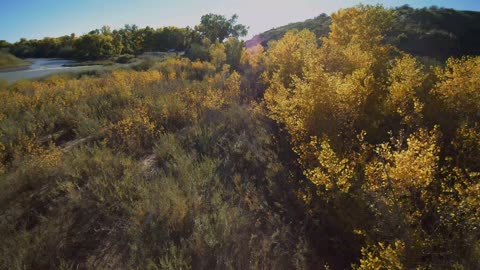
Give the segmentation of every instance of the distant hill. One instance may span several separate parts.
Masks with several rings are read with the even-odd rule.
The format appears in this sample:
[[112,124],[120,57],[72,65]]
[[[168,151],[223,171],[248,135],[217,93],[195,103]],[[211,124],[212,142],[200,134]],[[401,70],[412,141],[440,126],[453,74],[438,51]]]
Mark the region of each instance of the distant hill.
[[[392,30],[386,37],[386,41],[409,53],[419,56],[425,56],[443,59],[451,56],[474,55],[480,55],[480,12],[472,11],[461,11],[435,7],[415,9],[405,5],[394,10],[394,16],[395,20]],[[308,29],[312,31],[319,37],[328,35],[331,18],[324,13],[312,19],[309,19],[303,22],[292,23],[287,25],[269,30],[254,37],[250,40],[246,42],[247,48],[259,44],[267,46],[269,41],[280,39],[288,31],[294,29]]]
[[290,24],[269,30],[265,32],[255,36],[250,40],[246,42],[246,47],[251,47],[260,44],[266,47],[270,41],[274,40],[278,40],[282,38],[286,32],[295,29],[301,30],[302,29],[308,29],[315,33],[319,37],[325,36],[329,33],[330,29],[331,18],[326,14],[322,14],[312,19],[309,19],[303,22],[290,23]]

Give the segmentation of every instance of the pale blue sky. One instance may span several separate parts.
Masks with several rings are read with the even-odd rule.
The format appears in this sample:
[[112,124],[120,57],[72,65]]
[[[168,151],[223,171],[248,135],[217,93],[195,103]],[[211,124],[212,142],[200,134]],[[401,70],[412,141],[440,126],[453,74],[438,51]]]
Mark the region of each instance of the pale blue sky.
[[386,0],[382,1],[365,0],[361,1],[351,0],[260,0],[208,0],[202,1],[184,0],[39,0],[0,0],[0,38],[12,42],[24,37],[29,39],[50,36],[54,37],[72,33],[82,34],[105,25],[118,28],[126,24],[135,24],[141,27],[149,26],[156,27],[173,25],[178,26],[194,26],[198,23],[202,15],[211,12],[230,16],[235,13],[239,15],[239,22],[250,27],[248,38],[254,35],[278,26],[315,17],[321,13],[329,14],[343,7],[349,7],[360,3],[369,4],[380,3],[387,7],[400,6],[404,4],[408,4],[413,7],[437,6],[467,10],[480,11],[480,0],[425,0],[409,1]]

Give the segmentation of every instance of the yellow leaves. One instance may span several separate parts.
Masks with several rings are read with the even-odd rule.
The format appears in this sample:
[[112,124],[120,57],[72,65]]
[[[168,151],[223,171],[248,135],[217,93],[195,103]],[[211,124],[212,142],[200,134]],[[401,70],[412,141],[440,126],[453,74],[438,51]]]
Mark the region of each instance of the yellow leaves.
[[391,107],[398,112],[403,119],[405,123],[411,126],[418,125],[422,117],[423,103],[419,100],[418,95],[426,76],[422,71],[422,67],[411,55],[406,55],[397,59],[396,58],[394,65],[389,71],[389,84],[390,82],[388,101]]
[[219,109],[226,105],[235,103],[239,101],[240,95],[240,76],[237,72],[233,72],[224,82],[222,89],[216,89],[208,88],[203,104],[206,107],[212,109]]
[[285,124],[289,132],[293,137],[299,131],[295,126],[296,121],[290,117],[302,116],[297,110],[292,101],[291,92],[280,82],[278,74],[273,74],[270,86],[267,90],[264,95],[264,100],[269,110],[268,115],[273,119],[280,123]]
[[355,70],[363,68],[369,70],[377,75],[386,64],[390,47],[382,44],[383,36],[390,27],[392,23],[392,16],[391,11],[386,10],[380,6],[365,6],[361,5],[356,7],[340,10],[332,15],[331,31],[328,37],[322,38],[322,46],[320,49],[320,63],[325,66],[325,69],[330,72],[334,72],[338,71],[344,74],[349,74]]
[[225,101],[223,97],[219,92],[217,89],[208,89],[206,93],[205,100],[204,98],[203,104],[206,108],[213,109],[219,109],[224,105]]
[[407,188],[411,185],[418,188],[427,186],[433,179],[436,168],[436,163],[438,160],[438,150],[434,144],[427,145],[427,144],[415,138],[411,138],[407,140],[409,148],[406,150],[394,154],[394,158],[395,168],[391,168],[391,177],[398,180],[394,183],[400,188],[405,184]]
[[147,107],[142,106],[131,109],[125,117],[113,126],[110,136],[113,142],[116,142],[130,150],[135,151],[139,150],[152,143],[152,139],[163,129],[160,127],[158,128],[150,116]]
[[480,182],[472,183],[473,184],[462,185],[459,183],[455,185],[455,189],[460,199],[460,203],[459,201],[456,208],[456,213],[464,219],[462,223],[465,226],[469,226],[471,230],[477,231],[480,230],[479,226],[480,222]]
[[480,172],[471,172],[468,170],[457,167],[449,168],[445,181],[441,187],[442,191],[438,198],[439,203],[437,206],[437,210],[441,224],[454,230],[458,230],[472,232],[478,232],[480,228]]
[[204,68],[204,62],[199,61],[195,61],[191,63],[193,71],[194,70],[200,70]]
[[[269,86],[264,95],[264,101],[269,111],[269,116],[282,125],[291,137],[292,147],[299,157],[299,163],[303,166],[305,174],[310,181],[329,192],[349,192],[355,174],[353,162],[334,152],[333,149],[341,149],[350,143],[345,138],[354,140],[359,122],[367,122],[365,113],[367,106],[378,105],[367,103],[380,95],[385,78],[381,77],[385,74],[390,48],[382,43],[384,33],[391,23],[391,13],[380,7],[360,6],[355,8],[340,11],[334,15],[330,36],[322,39],[322,45],[319,49],[314,34],[308,31],[291,31],[280,40],[272,45],[266,54],[266,63],[267,69],[264,75]],[[318,137],[327,138],[321,142],[310,139]],[[245,53],[246,60],[249,55]],[[398,158],[399,162],[404,160]]]
[[372,77],[359,70],[344,77],[334,73],[328,73],[319,66],[309,66],[304,68],[304,74],[302,79],[296,77],[291,88],[286,88],[282,83],[277,73],[272,76],[270,87],[265,94],[264,99],[269,111],[270,117],[280,123],[284,124],[286,129],[297,142],[308,140],[309,136],[318,136],[324,134],[332,137],[338,135],[340,131],[347,132],[349,136],[353,136],[353,127],[364,111],[368,97],[374,90],[374,82]]
[[[35,147],[35,150],[29,153],[22,153],[25,155],[22,157],[27,157],[26,162],[24,166],[31,169],[36,170],[40,167],[42,172],[47,172],[51,170],[55,170],[60,164],[62,160],[64,154],[61,149],[55,146],[52,146],[48,148]],[[26,169],[27,171],[30,169]]]
[[345,118],[353,120],[359,117],[361,112],[365,105],[368,97],[373,91],[372,86],[374,80],[372,76],[367,74],[363,70],[358,70],[349,75],[344,78],[338,77],[336,76],[332,78],[333,83],[332,87],[335,95],[335,104],[338,108],[340,117],[341,114]]
[[[380,7],[360,6],[355,8],[340,11],[333,16],[332,30],[329,37],[322,39],[322,46],[318,49],[314,34],[306,30],[300,32],[292,31],[288,33],[268,50],[266,56],[267,70],[264,76],[269,85],[264,97],[271,118],[282,124],[292,137],[295,144],[304,143],[312,136],[327,135],[335,145],[335,137],[353,138],[356,133],[355,126],[361,122],[369,122],[364,113],[373,102],[379,99],[385,78],[379,77],[384,75],[388,60],[390,48],[382,43],[383,35],[391,20],[391,13]],[[421,108],[421,103],[415,102],[416,109]]]
[[265,60],[264,49],[262,45],[258,44],[257,45],[251,48],[243,48],[240,60],[240,64],[247,67],[254,72],[258,71],[260,65],[262,65]]
[[457,128],[455,136],[452,141],[452,144],[456,151],[457,155],[456,159],[463,164],[461,166],[468,168],[476,170],[480,170],[480,131],[478,127],[460,126],[462,127]]
[[163,74],[156,70],[145,71],[141,72],[135,72],[124,70],[116,70],[111,73],[112,83],[125,92],[127,96],[130,96],[132,88],[145,88],[154,83],[163,80]]
[[192,71],[191,72],[193,76],[194,79],[202,79],[211,76],[216,73],[215,72],[216,68],[213,64],[209,62],[205,62],[195,61],[196,62],[192,62],[191,67]]
[[231,101],[231,102],[240,100],[239,99],[240,95],[241,88],[240,90],[241,82],[241,78],[239,74],[235,71],[226,79],[225,84],[225,88],[224,93],[225,97]]
[[216,71],[216,66],[209,62],[195,61],[191,62],[188,58],[172,58],[156,64],[154,68],[160,71],[163,76],[169,80],[202,80],[206,78],[214,75]]
[[438,164],[439,147],[437,145],[438,135],[438,131],[434,130],[430,132],[422,129],[407,138],[407,147],[404,149],[395,149],[389,144],[380,144],[376,150],[378,158],[367,164],[365,171],[366,181],[364,188],[370,191],[376,192],[380,192],[386,188],[392,190],[396,196],[408,195],[412,191],[423,191],[434,179]]
[[166,60],[159,63],[155,64],[154,69],[158,70],[163,76],[169,80],[203,80],[203,79],[214,75],[216,71],[216,66],[209,62],[195,61],[191,62],[188,58],[170,58]]
[[348,159],[343,159],[337,156],[330,146],[329,142],[327,140],[323,140],[320,144],[319,150],[318,148],[318,144],[314,138],[311,143],[317,150],[316,151],[317,160],[319,165],[315,168],[306,170],[305,173],[308,179],[318,186],[323,186],[327,191],[332,190],[338,190],[342,192],[348,192],[351,185],[351,181],[354,176],[354,170]]
[[430,132],[424,129],[420,130],[410,135],[406,140],[406,146],[401,138],[392,144],[386,143],[378,145],[375,150],[377,156],[365,165],[365,176],[362,190],[368,196],[371,206],[382,219],[391,219],[399,226],[411,226],[412,230],[420,225],[421,221],[428,213],[422,208],[434,201],[436,195],[432,191],[432,186],[438,185],[440,147],[436,144],[439,140],[439,132],[435,129]]
[[332,15],[332,19],[331,32],[328,39],[337,44],[342,45],[358,41],[369,42],[377,45],[383,38],[384,33],[391,27],[393,19],[391,11],[386,10],[380,6],[368,6],[360,5],[352,8],[342,9]]
[[457,113],[472,115],[478,115],[480,111],[480,57],[465,57],[461,59],[448,58],[445,69],[437,68],[436,73],[439,80],[433,92],[442,99],[447,107]]
[[259,90],[263,90],[263,82],[268,81],[268,74],[264,72],[265,68],[266,55],[263,46],[259,44],[255,46],[250,48],[243,48],[240,58],[239,69],[243,72],[242,77],[244,78],[245,86],[245,90],[252,91],[250,96],[255,98],[259,96]]
[[360,266],[353,265],[352,268],[356,270],[402,270],[407,268],[403,264],[403,258],[405,254],[405,243],[399,240],[398,240],[393,243],[389,245],[384,245],[386,244],[380,242],[376,245],[370,246],[361,250],[362,256],[360,260]]
[[227,59],[227,56],[225,52],[225,46],[221,43],[217,42],[214,44],[210,46],[209,52],[211,60],[211,63],[215,66],[217,70],[220,70]]
[[36,156],[36,160],[42,165],[38,165],[44,168],[49,168],[53,169],[57,167],[61,161],[62,160],[63,152],[57,147],[52,147],[48,149],[42,149]]
[[177,78],[177,73],[173,72],[175,71],[170,71],[167,75],[168,80],[176,80]]
[[145,132],[151,133],[153,132],[155,128],[155,124],[151,122],[151,121],[146,108],[144,107],[138,107],[140,108],[135,108],[130,116],[122,120],[118,123],[119,129],[120,131],[126,135],[127,135],[131,132],[132,128],[134,125],[138,125],[143,128]]
[[10,142],[9,148],[12,148],[14,157],[20,157],[24,155],[35,155],[41,153],[42,149],[38,144],[37,136],[34,134],[30,136],[28,136],[24,134],[19,133],[18,135],[17,133],[17,140],[15,144],[11,143]]
[[308,30],[303,30],[299,32],[295,30],[286,33],[282,39],[275,43],[271,44],[270,48],[267,52],[266,60],[268,77],[272,77],[276,73],[276,80],[279,80],[284,86],[288,87],[292,82],[292,78],[296,76],[301,77],[305,62],[316,58],[315,55],[317,51],[316,35]]

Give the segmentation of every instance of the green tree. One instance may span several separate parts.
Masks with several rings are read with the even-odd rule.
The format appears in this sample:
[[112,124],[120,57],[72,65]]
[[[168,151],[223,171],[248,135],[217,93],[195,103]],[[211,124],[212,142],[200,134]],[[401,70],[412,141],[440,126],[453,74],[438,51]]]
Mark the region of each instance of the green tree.
[[8,49],[13,45],[8,42],[4,40],[0,40],[0,49]]
[[128,24],[118,31],[118,35],[120,35],[122,40],[123,46],[122,54],[138,54],[142,52],[143,51],[143,47],[144,41],[145,39],[143,34],[136,25],[130,25]]
[[229,19],[222,15],[212,14],[210,13],[201,17],[201,23],[195,27],[195,30],[198,31],[203,38],[205,37],[209,39],[213,42],[217,41],[222,42],[229,37],[241,37],[246,36],[248,32],[248,28],[244,25],[237,23],[238,16],[235,14]]
[[110,35],[96,34],[92,33],[84,35],[75,41],[74,45],[77,52],[77,57],[85,59],[98,59],[107,57],[118,53],[114,45],[114,38]]
[[187,49],[186,55],[189,59],[193,60],[208,61],[210,58],[210,53],[209,51],[211,46],[211,42],[208,38],[204,38],[201,42],[201,43],[196,42],[191,44],[191,45],[188,50]]
[[34,42],[30,40],[24,39],[26,38],[21,38],[19,41],[14,43],[11,49],[12,54],[19,57],[33,57],[34,55],[35,49]]

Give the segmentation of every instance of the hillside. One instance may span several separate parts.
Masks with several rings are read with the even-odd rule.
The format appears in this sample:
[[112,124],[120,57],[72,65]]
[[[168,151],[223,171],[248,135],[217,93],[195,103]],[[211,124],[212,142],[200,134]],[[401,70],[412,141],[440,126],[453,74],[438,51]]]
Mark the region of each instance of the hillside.
[[17,67],[28,66],[29,62],[18,58],[11,54],[7,52],[0,50],[0,70],[3,69],[15,68]]
[[[443,59],[451,56],[476,55],[480,55],[480,12],[472,11],[461,11],[434,7],[418,9],[414,9],[408,6],[402,6],[394,10],[394,23],[392,28],[387,34],[386,39],[387,43],[393,44],[398,48],[413,55],[433,57]],[[307,29],[314,32],[318,38],[328,35],[331,20],[328,15],[323,14],[315,18],[272,29],[258,35],[246,42],[247,46],[251,47],[257,44],[267,46],[269,41],[280,39],[288,31],[294,29],[302,30]]]
[[300,30],[307,29],[315,33],[317,37],[322,37],[328,35],[331,22],[331,18],[326,14],[322,14],[312,19],[308,19],[302,22],[291,23],[287,25],[275,28],[255,36],[250,40],[245,42],[247,47],[252,47],[258,44],[265,46],[267,46],[269,41],[281,39],[285,34],[287,32],[294,29]]

